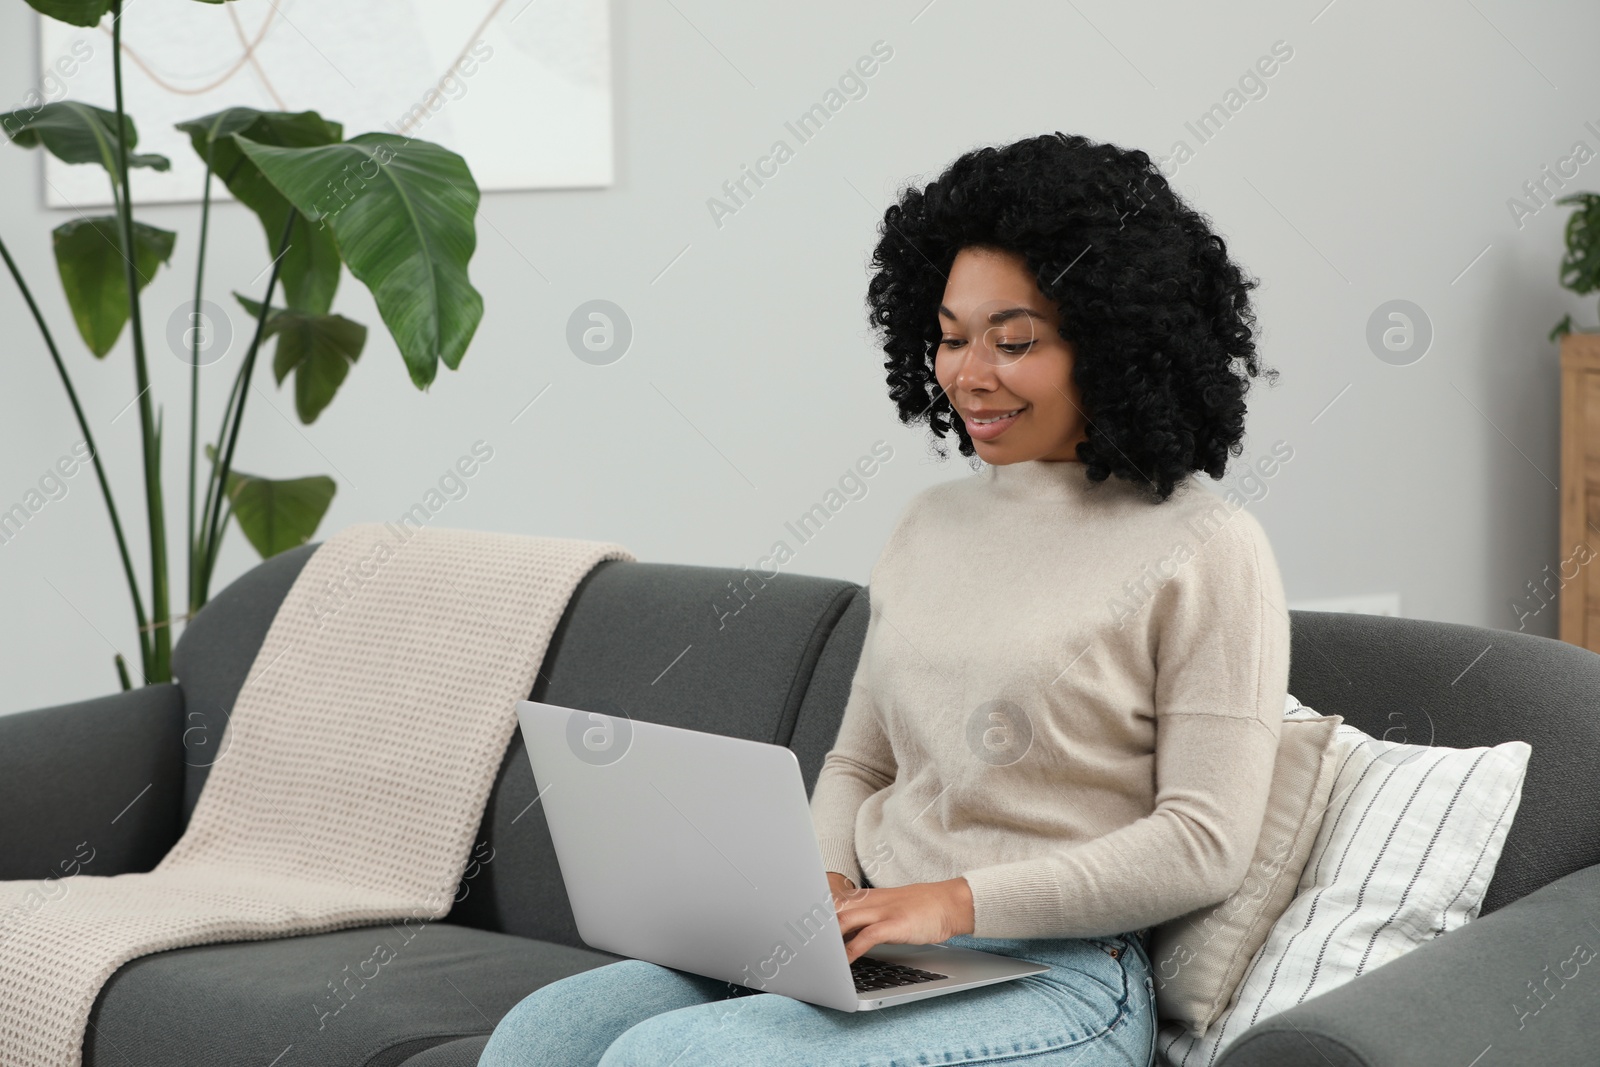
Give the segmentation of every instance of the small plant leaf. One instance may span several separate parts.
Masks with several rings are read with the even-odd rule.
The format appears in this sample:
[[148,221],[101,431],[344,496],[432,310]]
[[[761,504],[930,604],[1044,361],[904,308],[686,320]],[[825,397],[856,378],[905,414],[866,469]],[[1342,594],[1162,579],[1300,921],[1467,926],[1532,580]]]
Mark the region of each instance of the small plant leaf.
[[316,531],[336,492],[335,482],[326,475],[281,480],[263,478],[230,470],[228,494],[233,515],[243,533],[263,559],[307,542]]
[[1567,314],[1557,323],[1548,336],[1548,339],[1552,342],[1556,342],[1559,337],[1568,333],[1572,332],[1571,315]]
[[[22,147],[43,147],[68,164],[102,164],[114,181],[118,182],[116,112],[75,101],[60,101],[45,104],[36,111],[26,108],[0,114],[0,124],[14,143]],[[160,171],[170,170],[170,160],[158,154],[137,154],[132,151],[138,140],[135,126],[131,117],[124,114],[122,127],[126,134],[129,167],[147,167]]]
[[[95,357],[102,358],[112,349],[130,313],[125,264],[121,249],[119,220],[114,215],[77,218],[53,230],[54,250],[61,281],[79,332]],[[169,262],[177,234],[135,221],[133,227],[136,272],[141,290],[148,285],[163,262]]]
[[[269,313],[263,335],[278,337],[273,368],[279,386],[292,371],[295,377],[295,399],[297,414],[303,423],[311,424],[329,403],[348,374],[351,364],[359,358],[367,336],[367,327],[337,314],[309,314],[295,309],[273,308]],[[235,292],[235,296],[252,316],[259,318],[263,307],[260,303]]]
[[462,157],[436,144],[373,131],[334,145],[293,149],[255,143],[237,132],[233,138],[284,196],[307,218],[330,226],[343,262],[368,287],[418,389],[424,389],[434,380],[439,361],[456,370],[481,319],[483,300],[468,278],[467,266],[476,245],[475,219],[479,190]]
[[[237,520],[241,530],[263,559],[305,543],[313,536],[336,492],[336,484],[328,476],[312,476],[294,479],[274,480],[230,469],[226,490],[231,515]],[[206,456],[214,465],[218,460],[215,445],[205,445]]]

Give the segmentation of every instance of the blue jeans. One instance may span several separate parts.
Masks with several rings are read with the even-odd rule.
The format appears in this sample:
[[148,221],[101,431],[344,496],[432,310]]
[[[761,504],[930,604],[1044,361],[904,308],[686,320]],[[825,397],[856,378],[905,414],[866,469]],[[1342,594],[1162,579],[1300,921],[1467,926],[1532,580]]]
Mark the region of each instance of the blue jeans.
[[479,1067],[884,1067],[1004,1063],[1021,1067],[1152,1067],[1157,1029],[1151,964],[1141,937],[1132,932],[1103,938],[1039,939],[980,939],[961,934],[944,942],[1048,964],[1050,972],[867,1012],[844,1012],[637,960],[613,962],[546,985],[523,999],[497,1025],[479,1061]]

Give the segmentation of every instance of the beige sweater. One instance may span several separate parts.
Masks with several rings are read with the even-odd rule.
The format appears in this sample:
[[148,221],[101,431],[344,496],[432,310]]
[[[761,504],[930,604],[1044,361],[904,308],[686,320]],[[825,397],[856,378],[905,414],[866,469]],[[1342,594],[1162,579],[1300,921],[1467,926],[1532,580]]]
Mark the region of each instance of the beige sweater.
[[1091,483],[1082,463],[1036,460],[1000,466],[930,487],[912,498],[868,579],[871,618],[836,743],[826,758],[810,802],[824,866],[887,888],[964,876],[972,888],[976,938],[1099,937],[1139,929],[1223,900],[1242,884],[1262,825],[1287,687],[1290,628],[1276,559],[1257,519],[1193,475],[1167,502],[1155,504],[1120,479]]

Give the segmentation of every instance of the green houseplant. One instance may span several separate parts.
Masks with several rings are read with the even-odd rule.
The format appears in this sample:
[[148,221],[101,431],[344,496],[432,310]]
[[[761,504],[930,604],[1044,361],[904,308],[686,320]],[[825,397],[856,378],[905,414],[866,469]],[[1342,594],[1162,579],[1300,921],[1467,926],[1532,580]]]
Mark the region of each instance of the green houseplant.
[[[1554,203],[1577,206],[1565,226],[1565,253],[1560,265],[1560,281],[1562,286],[1579,295],[1586,295],[1600,288],[1600,193],[1580,192],[1558,198]],[[1570,315],[1564,315],[1551,331],[1547,338],[1554,343],[1561,335],[1574,331]]]
[[[207,601],[219,544],[231,518],[263,558],[310,539],[331,502],[336,486],[326,475],[277,479],[237,471],[232,465],[258,354],[267,338],[276,338],[272,368],[279,385],[293,375],[295,407],[301,422],[312,422],[329,403],[364,346],[367,328],[329,310],[344,267],[369,288],[417,389],[427,389],[441,362],[456,370],[482,316],[482,302],[466,271],[476,244],[477,185],[462,157],[433,143],[377,131],[344,139],[342,126],[313,112],[267,112],[237,106],[178,124],[206,164],[192,306],[185,559],[187,618]],[[161,465],[164,420],[151,395],[139,292],[173,254],[178,235],[134,220],[129,168],[170,169],[165,156],[136,153],[136,125],[124,109],[121,58],[122,0],[27,0],[42,15],[80,26],[96,26],[108,12],[112,19],[114,111],[65,100],[0,114],[10,142],[24,148],[41,147],[66,163],[101,165],[110,177],[114,214],[73,219],[53,231],[57,266],[77,330],[96,360],[106,356],[126,324],[130,335],[143,453],[143,497],[150,544],[148,611],[125,539],[118,509],[62,352],[3,239],[0,252],[42,335],[90,453],[130,593],[139,639],[142,678],[148,683],[170,681],[173,613]],[[200,454],[199,407],[202,283],[214,174],[261,222],[273,266],[260,299],[234,294],[254,320],[254,331],[234,376],[216,437]],[[120,654],[115,663],[124,689],[133,685]]]

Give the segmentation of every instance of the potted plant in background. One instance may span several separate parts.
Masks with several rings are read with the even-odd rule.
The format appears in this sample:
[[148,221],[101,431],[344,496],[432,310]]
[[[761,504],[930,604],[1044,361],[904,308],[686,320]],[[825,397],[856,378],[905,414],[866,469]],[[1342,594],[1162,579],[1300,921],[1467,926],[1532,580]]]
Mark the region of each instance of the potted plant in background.
[[[91,457],[130,592],[145,683],[171,680],[172,623],[195,614],[208,598],[219,545],[231,517],[263,558],[305,542],[314,534],[334,495],[335,483],[325,475],[279,479],[237,471],[233,462],[258,353],[267,338],[275,338],[272,369],[279,386],[292,375],[297,416],[309,425],[330,402],[365,345],[366,327],[329,310],[344,268],[367,286],[417,388],[427,389],[441,362],[456,370],[482,316],[482,298],[468,280],[467,265],[476,246],[477,185],[462,157],[434,143],[377,131],[344,139],[342,126],[312,111],[276,113],[238,106],[178,124],[206,165],[190,322],[187,520],[185,535],[186,612],[175,617],[170,604],[170,572],[161,466],[165,421],[151,394],[139,292],[175,252],[177,234],[135,221],[129,179],[131,168],[170,169],[170,159],[136,152],[137,128],[123,107],[121,0],[27,0],[42,15],[93,28],[109,13],[113,46],[114,110],[66,100],[0,114],[8,139],[20,147],[41,147],[66,163],[103,166],[111,184],[114,214],[71,219],[52,234],[58,271],[77,330],[95,359],[105,358],[126,325],[129,329],[143,452],[143,497],[151,551],[148,611],[127,545],[117,505],[62,351],[2,238],[0,251],[52,358]],[[215,439],[206,444],[201,464],[199,390],[205,322],[202,291],[213,174],[261,221],[273,267],[260,299],[234,294],[254,319],[254,333],[236,371]],[[132,688],[121,654],[114,657],[122,686]]]
[[[1548,335],[1552,342],[1559,337],[1561,373],[1561,502],[1559,559],[1556,594],[1559,602],[1559,639],[1600,653],[1600,580],[1588,563],[1600,554],[1600,537],[1590,538],[1600,530],[1600,406],[1600,329],[1575,331],[1570,315],[1564,315]],[[1559,198],[1556,203],[1577,206],[1565,228],[1566,251],[1560,266],[1561,285],[1582,296],[1600,290],[1600,194],[1581,192]]]

